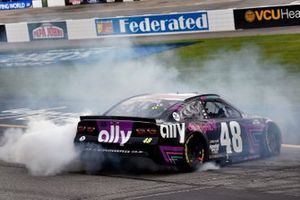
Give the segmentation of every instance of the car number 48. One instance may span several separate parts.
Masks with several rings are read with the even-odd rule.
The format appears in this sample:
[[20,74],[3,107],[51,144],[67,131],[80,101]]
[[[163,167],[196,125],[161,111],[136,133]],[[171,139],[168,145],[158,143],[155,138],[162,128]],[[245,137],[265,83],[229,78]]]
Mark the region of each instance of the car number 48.
[[[220,142],[221,146],[226,146],[226,152],[228,153],[232,153],[232,148],[234,152],[238,153],[242,152],[243,148],[242,140],[241,135],[241,128],[238,122],[234,121],[231,121],[229,124],[229,128],[228,125],[226,122],[221,122],[221,127]],[[233,137],[230,137],[230,133],[231,135]]]

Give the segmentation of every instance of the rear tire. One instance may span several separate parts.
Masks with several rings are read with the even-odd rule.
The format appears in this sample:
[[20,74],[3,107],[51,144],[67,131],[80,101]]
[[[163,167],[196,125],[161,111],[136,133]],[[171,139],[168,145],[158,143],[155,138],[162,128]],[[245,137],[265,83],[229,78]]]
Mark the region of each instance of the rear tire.
[[181,170],[187,172],[191,172],[196,170],[206,161],[207,157],[207,148],[205,140],[199,134],[201,133],[194,133],[196,134],[191,134],[186,140],[185,144],[184,145],[184,164]]

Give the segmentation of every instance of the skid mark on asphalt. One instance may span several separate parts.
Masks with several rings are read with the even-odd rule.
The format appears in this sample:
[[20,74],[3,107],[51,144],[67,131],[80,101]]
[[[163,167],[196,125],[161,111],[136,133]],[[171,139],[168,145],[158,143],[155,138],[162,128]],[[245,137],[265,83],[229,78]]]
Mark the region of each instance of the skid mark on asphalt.
[[[101,176],[109,177],[114,178],[128,179],[142,181],[152,182],[159,183],[167,184],[180,185],[180,186],[184,185],[192,187],[204,187],[205,185],[205,184],[187,183],[181,182],[169,181],[157,179],[146,178],[140,177],[136,176],[138,177],[127,175],[113,175],[101,174]],[[215,187],[216,187],[216,185],[212,186]]]
[[123,198],[126,200],[130,200],[128,199],[132,200],[136,199],[151,198],[158,197],[168,195],[180,193],[186,193],[194,191],[209,189],[212,189],[216,187],[217,186],[205,186],[200,188],[198,187],[189,189],[177,190],[175,191],[161,192],[153,194],[137,196],[138,197],[133,197]]

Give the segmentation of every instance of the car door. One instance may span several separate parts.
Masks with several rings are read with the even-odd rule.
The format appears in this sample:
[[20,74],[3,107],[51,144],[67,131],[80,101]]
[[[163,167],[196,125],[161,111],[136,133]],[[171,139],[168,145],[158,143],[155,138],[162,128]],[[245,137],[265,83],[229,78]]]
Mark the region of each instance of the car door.
[[210,158],[215,159],[225,157],[229,160],[235,161],[236,160],[241,160],[249,154],[247,137],[241,112],[218,97],[213,99],[208,99],[202,100],[202,103],[206,117],[211,123],[215,123],[215,129],[207,135],[210,145]]

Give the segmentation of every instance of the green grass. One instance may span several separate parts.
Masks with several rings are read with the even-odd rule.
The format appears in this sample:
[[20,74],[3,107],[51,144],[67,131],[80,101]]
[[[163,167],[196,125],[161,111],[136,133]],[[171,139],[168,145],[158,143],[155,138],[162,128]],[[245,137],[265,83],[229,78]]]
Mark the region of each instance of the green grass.
[[[172,49],[172,53],[176,55],[177,61],[176,59],[175,65],[180,66],[190,66],[190,63],[197,63],[201,68],[201,63],[206,60],[214,59],[217,55],[219,51],[237,51],[242,48],[253,47],[251,46],[258,47],[260,50],[262,59],[275,61],[285,67],[288,71],[293,72],[300,72],[300,34],[288,34],[286,35],[273,35],[255,36],[239,37],[223,38],[205,39],[193,40],[194,44],[173,50]],[[170,64],[169,60],[164,58],[169,53],[166,52],[159,55],[158,57],[165,62]],[[192,42],[190,41],[180,41],[183,42]]]

